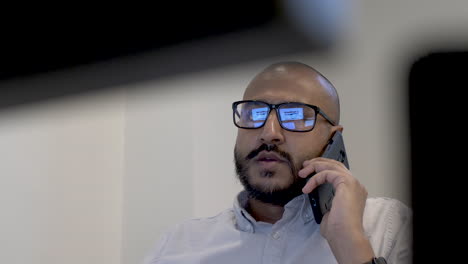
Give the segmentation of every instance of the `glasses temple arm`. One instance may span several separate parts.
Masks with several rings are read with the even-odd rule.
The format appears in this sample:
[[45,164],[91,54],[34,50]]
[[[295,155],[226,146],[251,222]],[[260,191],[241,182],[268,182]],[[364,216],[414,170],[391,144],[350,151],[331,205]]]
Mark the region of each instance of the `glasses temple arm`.
[[324,117],[330,124],[334,126],[337,125],[330,119],[332,118],[329,118],[320,108],[318,112],[318,113]]

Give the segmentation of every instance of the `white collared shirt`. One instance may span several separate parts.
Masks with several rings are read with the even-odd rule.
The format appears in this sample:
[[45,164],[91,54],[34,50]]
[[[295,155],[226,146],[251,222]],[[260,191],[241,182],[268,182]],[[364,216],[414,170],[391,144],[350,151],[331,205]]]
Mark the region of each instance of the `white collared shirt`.
[[[247,195],[245,191],[239,193],[233,207],[213,217],[187,220],[174,226],[163,235],[152,252],[145,258],[144,263],[149,264],[197,263],[204,264],[250,264],[261,264],[337,263],[326,240],[321,236],[319,226],[315,221],[307,195],[301,195],[295,198],[285,205],[285,210],[282,218],[274,224],[256,221],[246,210],[247,200]],[[407,206],[397,200],[389,198],[367,198],[364,214],[364,229],[377,256],[385,257],[388,264],[408,264],[412,262],[412,212]]]

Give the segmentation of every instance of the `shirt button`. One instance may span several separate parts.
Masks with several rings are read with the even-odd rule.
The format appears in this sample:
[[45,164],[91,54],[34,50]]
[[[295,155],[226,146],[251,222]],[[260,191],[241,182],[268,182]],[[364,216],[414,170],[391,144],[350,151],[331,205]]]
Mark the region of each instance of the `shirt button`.
[[276,240],[280,238],[280,236],[279,232],[274,232],[272,235],[272,237]]

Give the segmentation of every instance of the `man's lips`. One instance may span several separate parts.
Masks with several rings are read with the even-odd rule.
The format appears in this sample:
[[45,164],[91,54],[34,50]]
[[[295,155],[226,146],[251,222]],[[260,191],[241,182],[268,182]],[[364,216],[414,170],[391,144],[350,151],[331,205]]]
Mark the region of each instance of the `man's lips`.
[[273,152],[261,151],[255,159],[255,161],[260,162],[287,162],[286,160],[279,155]]

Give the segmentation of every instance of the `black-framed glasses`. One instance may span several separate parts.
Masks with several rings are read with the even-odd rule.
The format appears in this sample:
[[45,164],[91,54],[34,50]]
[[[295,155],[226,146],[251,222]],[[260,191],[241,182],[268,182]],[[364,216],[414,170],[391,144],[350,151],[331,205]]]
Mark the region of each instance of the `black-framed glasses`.
[[318,114],[324,117],[331,125],[335,126],[335,124],[318,106],[297,102],[286,102],[278,104],[270,104],[262,101],[252,100],[245,100],[241,101],[237,101],[232,103],[233,115],[233,120],[235,125],[240,128],[247,129],[256,129],[264,126],[272,109],[275,109],[279,123],[283,129],[296,132],[307,132],[312,130],[315,126]]

